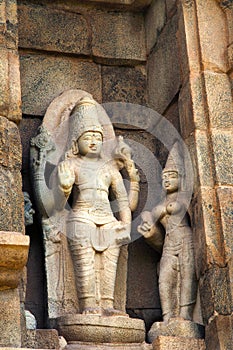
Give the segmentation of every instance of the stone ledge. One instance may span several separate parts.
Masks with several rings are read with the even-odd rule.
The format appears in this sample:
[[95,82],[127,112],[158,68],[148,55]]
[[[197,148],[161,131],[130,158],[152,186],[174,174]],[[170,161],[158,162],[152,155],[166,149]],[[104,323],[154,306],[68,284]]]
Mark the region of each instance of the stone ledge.
[[145,339],[145,332],[144,321],[137,319],[133,319],[126,316],[112,316],[106,317],[95,315],[71,314],[58,318],[58,326],[59,334],[63,336],[68,342],[79,341],[83,342],[102,343],[121,343],[125,344],[125,342],[130,343],[143,343]]
[[29,237],[22,234],[18,232],[10,232],[0,231],[0,290],[15,288],[18,286],[21,274],[22,269],[26,264],[28,256],[29,242]]

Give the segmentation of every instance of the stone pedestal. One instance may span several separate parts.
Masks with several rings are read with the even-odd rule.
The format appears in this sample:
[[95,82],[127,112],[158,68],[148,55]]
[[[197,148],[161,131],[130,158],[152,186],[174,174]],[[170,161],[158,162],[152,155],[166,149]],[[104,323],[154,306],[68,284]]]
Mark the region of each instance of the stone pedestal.
[[152,326],[148,334],[148,339],[151,344],[156,338],[157,338],[161,336],[176,337],[180,337],[198,339],[203,339],[204,337],[204,326],[198,324],[191,321],[185,320],[178,318],[171,318],[168,323],[162,322],[155,322]]
[[120,349],[141,349],[141,345],[145,339],[145,334],[144,321],[137,319],[132,319],[126,316],[111,316],[107,317],[96,315],[88,315],[77,314],[73,315],[67,315],[58,319],[58,326],[59,334],[63,336],[68,342],[69,349],[96,349],[98,343],[101,349],[109,349],[107,348]]
[[153,349],[156,350],[185,350],[189,349],[194,350],[205,350],[206,348],[204,340],[200,339],[187,338],[183,337],[162,336],[159,336],[153,343]]

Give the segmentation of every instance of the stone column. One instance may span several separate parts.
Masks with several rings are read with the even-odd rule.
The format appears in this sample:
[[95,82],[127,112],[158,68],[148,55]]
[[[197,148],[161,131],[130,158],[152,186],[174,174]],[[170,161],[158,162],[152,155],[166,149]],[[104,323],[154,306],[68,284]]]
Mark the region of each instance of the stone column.
[[230,349],[232,342],[232,288],[233,272],[232,253],[233,247],[232,234],[230,230],[232,198],[232,98],[228,74],[230,69],[227,54],[228,41],[227,36],[227,17],[217,0],[182,0],[180,4],[179,38],[180,46],[180,56],[182,71],[182,87],[179,101],[182,135],[188,146],[192,156],[196,180],[192,205],[195,242],[196,266],[198,274],[203,318],[206,325],[206,343],[207,349]]
[[22,186],[20,170],[21,170],[21,143],[17,126],[15,123],[19,122],[21,116],[20,99],[20,83],[17,34],[17,5],[15,0],[2,0],[0,3],[0,191],[1,195],[0,216],[0,318],[0,346],[21,347],[20,303],[18,290],[17,288],[21,277],[21,273],[26,263],[29,243],[28,237],[24,236],[23,203]]

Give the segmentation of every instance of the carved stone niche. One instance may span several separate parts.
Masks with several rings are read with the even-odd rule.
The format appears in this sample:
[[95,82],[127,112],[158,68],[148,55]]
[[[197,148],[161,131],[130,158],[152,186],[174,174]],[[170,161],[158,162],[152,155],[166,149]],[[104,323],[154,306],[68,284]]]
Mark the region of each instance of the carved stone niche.
[[[37,134],[31,141],[31,167],[35,198],[41,218],[45,251],[45,264],[47,281],[48,321],[49,327],[58,329],[60,335],[64,336],[67,341],[77,343],[76,349],[84,349],[87,343],[98,343],[129,344],[134,343],[134,349],[139,349],[145,337],[144,321],[137,319],[131,319],[125,312],[126,299],[127,245],[129,238],[131,219],[131,210],[135,205],[130,206],[131,201],[127,197],[118,167],[116,159],[111,157],[113,150],[118,145],[117,152],[123,144],[127,154],[129,149],[122,139],[117,141],[112,125],[104,109],[94,101],[90,94],[81,90],[67,90],[53,100],[48,108]],[[82,153],[82,145],[78,142],[86,134],[91,134],[92,138],[103,133],[100,141],[102,150],[92,161]],[[114,217],[109,205],[108,190],[111,183],[114,188],[115,193],[123,198],[123,202],[127,204],[124,210],[119,210],[120,221]],[[129,178],[132,183],[130,198],[138,199],[138,184],[139,178],[135,167],[135,174]],[[70,176],[70,168],[76,174],[68,188],[61,180],[62,171],[66,181]],[[121,245],[122,241],[118,244],[118,237],[119,224],[124,226],[122,239],[127,238],[127,242]],[[131,171],[134,166],[132,159],[125,156],[129,161]],[[125,212],[129,214],[124,222]],[[90,108],[94,109],[93,115]],[[110,171],[111,177],[107,177]]]
[[17,232],[6,232],[0,231],[0,290],[15,289],[19,284],[20,280],[22,271],[27,262],[29,245],[29,237]]

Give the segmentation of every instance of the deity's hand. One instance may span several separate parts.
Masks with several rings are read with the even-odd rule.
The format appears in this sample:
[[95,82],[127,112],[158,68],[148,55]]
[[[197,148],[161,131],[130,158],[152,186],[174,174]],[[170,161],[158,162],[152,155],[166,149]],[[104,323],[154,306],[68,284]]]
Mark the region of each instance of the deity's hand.
[[128,173],[130,180],[130,181],[135,182],[139,182],[140,180],[139,174],[138,173],[138,169],[136,169],[134,161],[131,159],[125,159],[125,167]]
[[59,184],[61,188],[64,192],[71,191],[71,189],[75,181],[75,175],[73,170],[71,168],[70,170],[69,163],[65,161],[58,165],[58,176]]
[[130,224],[126,224],[121,221],[118,221],[115,227],[116,233],[117,233],[116,242],[119,245],[127,244],[129,243],[131,239],[130,234],[131,226]]
[[150,212],[143,212],[141,216],[142,216],[142,223],[137,227],[138,232],[146,238],[147,238],[148,235],[150,235],[150,233],[153,227],[153,223],[152,216]]

